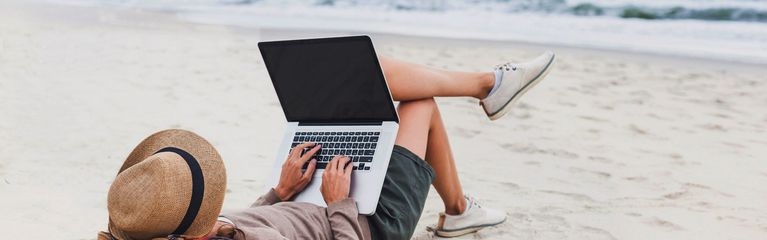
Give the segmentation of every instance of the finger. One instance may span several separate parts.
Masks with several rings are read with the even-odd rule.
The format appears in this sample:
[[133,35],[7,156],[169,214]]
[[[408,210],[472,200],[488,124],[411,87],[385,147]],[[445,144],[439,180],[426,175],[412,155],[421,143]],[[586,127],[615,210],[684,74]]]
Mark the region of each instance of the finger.
[[311,178],[316,169],[316,159],[312,159],[309,163],[307,169],[303,174],[304,181],[305,180]]
[[296,148],[307,148],[315,145],[317,143],[311,142],[304,142],[296,146]]
[[297,153],[299,148],[295,147],[291,149],[285,162],[285,164],[289,163],[291,158],[292,159],[296,157],[295,156],[299,153]]
[[300,156],[298,155],[299,149],[298,145],[297,145],[291,149],[288,156],[288,159],[292,159],[296,157],[296,156]]
[[337,170],[341,173],[343,173],[345,168],[346,168],[347,164],[350,162],[350,158],[346,156],[342,156],[339,163],[337,167]]
[[317,151],[318,151],[321,149],[321,145],[317,144],[305,154],[298,159],[298,162],[302,165],[310,159],[311,159],[311,157],[315,155]]
[[331,172],[336,171],[337,169],[338,164],[342,156],[336,155],[330,162],[326,167],[326,171],[329,170],[331,170]]
[[344,173],[347,177],[351,176],[352,171],[353,167],[354,164],[348,163],[347,163],[346,167],[344,169]]
[[304,142],[293,148],[294,149],[290,152],[294,155],[291,158],[301,157],[301,153],[302,153],[304,148],[307,148],[311,146],[313,146],[316,144],[313,142]]

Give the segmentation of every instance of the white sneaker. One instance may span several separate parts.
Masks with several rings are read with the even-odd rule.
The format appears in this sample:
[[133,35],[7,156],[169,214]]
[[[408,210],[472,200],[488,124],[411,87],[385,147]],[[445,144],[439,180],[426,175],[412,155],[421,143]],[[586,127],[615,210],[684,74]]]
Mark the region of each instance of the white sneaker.
[[509,62],[496,67],[495,72],[502,74],[500,84],[492,92],[489,96],[481,100],[480,104],[490,119],[495,120],[505,115],[519,98],[531,88],[543,79],[550,70],[556,55],[552,51],[548,51],[532,60],[527,62],[517,64]]
[[467,208],[461,215],[448,215],[444,213],[440,213],[439,221],[436,226],[431,229],[438,237],[455,237],[475,232],[483,228],[497,225],[503,223],[506,219],[506,214],[500,211],[481,206],[476,199],[467,195],[465,197],[467,200]]

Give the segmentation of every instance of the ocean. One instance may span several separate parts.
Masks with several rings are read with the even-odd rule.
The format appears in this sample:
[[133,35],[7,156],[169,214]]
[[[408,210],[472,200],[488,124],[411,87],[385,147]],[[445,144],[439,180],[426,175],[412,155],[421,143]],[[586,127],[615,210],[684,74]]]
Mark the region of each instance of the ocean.
[[700,58],[759,64],[767,64],[767,0],[647,0],[639,1],[617,0],[368,0],[48,0],[63,3],[138,8],[174,12],[180,18],[188,21],[249,27],[332,30],[450,38],[512,41],[648,53]]

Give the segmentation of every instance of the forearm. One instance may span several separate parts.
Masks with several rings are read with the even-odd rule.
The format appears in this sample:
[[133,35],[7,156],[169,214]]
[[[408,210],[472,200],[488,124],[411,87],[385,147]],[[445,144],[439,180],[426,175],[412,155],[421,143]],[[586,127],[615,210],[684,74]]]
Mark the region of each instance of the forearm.
[[265,194],[259,197],[251,206],[251,207],[268,205],[272,205],[276,203],[282,202],[282,198],[279,197],[274,188],[272,188]]
[[359,214],[355,201],[348,197],[347,199],[330,204],[327,209],[327,214],[333,235],[334,239],[367,239],[368,234],[366,234],[367,228],[363,228],[358,218]]
[[291,191],[287,190],[287,189],[282,187],[279,185],[273,188],[272,189],[272,190],[278,198],[282,201],[289,201],[292,197]]

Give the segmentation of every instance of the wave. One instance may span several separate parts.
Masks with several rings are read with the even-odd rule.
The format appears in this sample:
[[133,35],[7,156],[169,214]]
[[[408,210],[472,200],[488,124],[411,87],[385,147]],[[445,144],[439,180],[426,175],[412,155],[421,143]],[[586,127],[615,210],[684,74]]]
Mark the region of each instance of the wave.
[[[767,1],[752,0],[728,1],[695,0],[679,1],[616,1],[593,0],[589,1],[543,0],[432,0],[347,0],[298,0],[290,3],[319,6],[378,8],[385,10],[404,11],[426,11],[435,12],[472,10],[477,11],[489,11],[515,13],[524,12],[539,12],[580,16],[609,16],[623,18],[632,18],[650,20],[674,20],[681,19],[723,21],[767,22]],[[219,3],[243,5],[256,5],[285,4],[286,1],[252,0],[219,0]],[[762,5],[762,8],[754,8],[758,5]]]
[[669,19],[688,19],[701,20],[724,21],[738,21],[761,22],[767,22],[767,11],[763,10],[750,9],[730,7],[718,8],[693,9],[680,6],[676,6],[668,8],[663,8],[643,7],[631,5],[620,7],[603,7],[590,3],[581,3],[568,9],[570,13],[580,16],[595,16],[610,15],[617,16],[621,18],[632,18],[652,20]]
[[[167,0],[47,0],[62,3],[78,2],[88,5],[92,4],[155,10],[174,13],[182,20],[210,24],[220,24],[244,27],[307,30],[325,30],[358,33],[378,33],[447,38],[532,42],[533,43],[650,53],[763,64],[767,63],[767,31],[766,23],[767,0],[632,0],[417,0]],[[671,19],[691,19],[683,22]]]
[[559,14],[579,16],[597,16],[651,20],[678,20],[683,19],[713,21],[726,21],[767,22],[767,0],[646,0],[642,1],[620,0],[289,0],[141,0],[91,0],[102,3],[136,6],[165,6],[169,8],[205,5],[239,5],[262,6],[287,6],[349,8],[374,9],[388,11],[412,11],[435,12],[465,11],[484,12],[517,13],[536,13]]

